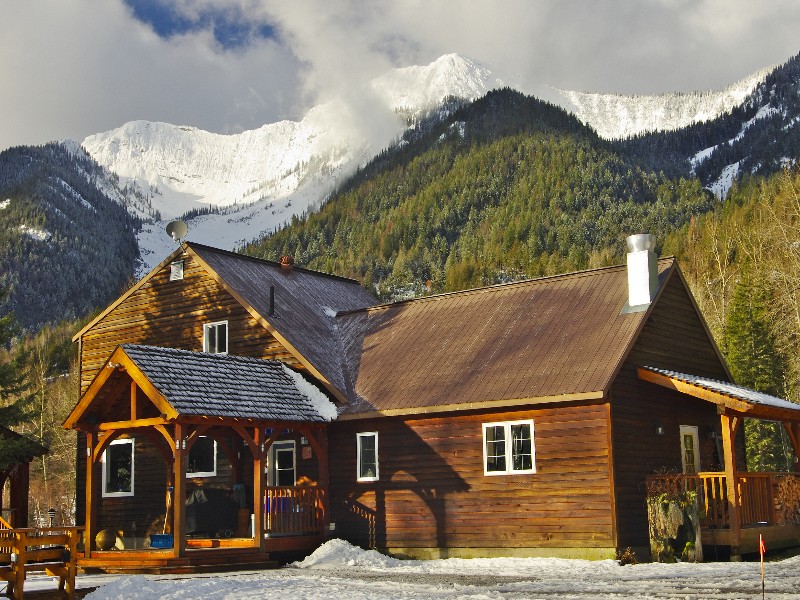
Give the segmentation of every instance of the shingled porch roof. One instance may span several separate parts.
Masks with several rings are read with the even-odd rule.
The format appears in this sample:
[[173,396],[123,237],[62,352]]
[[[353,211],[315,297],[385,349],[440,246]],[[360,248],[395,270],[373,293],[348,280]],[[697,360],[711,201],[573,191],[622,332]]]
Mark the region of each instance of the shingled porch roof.
[[65,422],[65,427],[72,427],[87,421],[99,422],[120,420],[112,414],[115,390],[118,396],[126,381],[134,380],[145,393],[163,417],[174,420],[184,417],[207,417],[223,419],[298,422],[325,422],[335,416],[335,407],[307,381],[298,382],[297,377],[302,377],[278,361],[128,344],[118,347]]

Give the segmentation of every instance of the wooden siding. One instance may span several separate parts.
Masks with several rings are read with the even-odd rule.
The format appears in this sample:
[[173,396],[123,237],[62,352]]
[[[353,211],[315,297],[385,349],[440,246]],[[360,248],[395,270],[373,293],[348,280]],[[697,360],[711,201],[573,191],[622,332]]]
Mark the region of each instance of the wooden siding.
[[[331,461],[332,519],[336,524],[336,534],[361,545],[382,548],[571,548],[614,547],[614,535],[606,405],[602,404],[504,412],[490,412],[417,419],[389,418],[331,423],[330,447],[336,449],[336,459]],[[537,470],[536,474],[485,476],[483,461],[483,423],[534,419],[535,458]],[[379,482],[356,482],[356,432],[377,431],[379,435]]]
[[303,368],[294,357],[195,261],[186,256],[183,280],[169,281],[170,269],[169,264],[85,332],[81,339],[81,393],[83,393],[116,347],[123,343],[136,343],[198,351],[203,350],[203,324],[228,320],[228,352],[237,355],[278,359],[298,368]]
[[[639,380],[636,373],[636,366],[645,365],[671,369],[726,380],[727,374],[680,278],[676,276],[670,280],[632,349],[612,388],[611,397],[613,446],[617,519],[620,546],[643,547],[649,544],[645,495],[645,477],[654,473],[682,471],[679,425],[698,425],[701,470],[719,469],[721,458],[717,456],[716,444],[710,436],[711,432],[722,433],[715,405]],[[665,428],[664,436],[655,435],[656,421]]]

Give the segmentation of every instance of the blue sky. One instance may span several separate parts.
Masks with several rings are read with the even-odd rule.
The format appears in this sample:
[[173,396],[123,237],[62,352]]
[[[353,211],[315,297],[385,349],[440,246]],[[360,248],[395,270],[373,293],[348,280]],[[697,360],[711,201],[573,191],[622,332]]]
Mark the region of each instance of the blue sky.
[[0,100],[0,150],[15,145],[84,138],[134,120],[162,121],[222,133],[236,133],[282,119],[300,119],[313,106],[396,67],[429,63],[445,53],[459,52],[530,84],[530,89],[558,88],[626,93],[652,93],[714,89],[726,86],[765,66],[780,64],[800,51],[800,2],[793,0],[532,0],[58,0],[5,0],[0,11],[0,75],[4,84]]
[[276,29],[263,19],[254,19],[239,6],[231,6],[211,4],[198,7],[196,11],[187,12],[181,9],[178,3],[172,1],[152,0],[125,0],[125,4],[131,8],[134,18],[151,27],[156,34],[167,39],[177,36],[190,34],[201,31],[211,31],[217,43],[226,50],[246,49],[256,38],[277,38]]

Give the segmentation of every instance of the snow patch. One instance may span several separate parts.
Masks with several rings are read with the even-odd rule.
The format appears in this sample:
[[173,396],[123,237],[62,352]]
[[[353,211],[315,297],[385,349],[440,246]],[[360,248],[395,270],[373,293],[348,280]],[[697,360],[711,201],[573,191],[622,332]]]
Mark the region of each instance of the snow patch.
[[320,416],[327,421],[334,420],[337,416],[337,408],[317,387],[308,381],[299,373],[291,369],[285,365],[281,365],[286,373],[293,379],[296,386],[300,392],[306,396]]
[[725,199],[732,186],[734,181],[738,178],[740,162],[735,163],[725,167],[717,180],[707,187],[718,199]]
[[375,569],[391,567],[398,567],[404,564],[408,565],[419,561],[402,561],[380,553],[374,550],[363,550],[342,539],[334,539],[328,541],[303,560],[295,563],[291,566],[305,569],[310,567],[325,569],[325,568],[334,569],[344,566],[355,566]]
[[337,311],[331,307],[325,306],[323,308],[324,313],[329,317],[334,318],[332,317],[336,317],[337,313]]
[[37,241],[43,242],[48,241],[52,237],[52,233],[42,229],[31,227],[25,225],[21,225],[17,228],[22,234],[27,236]]
[[7,199],[1,202],[0,203],[0,211],[9,207],[11,202],[11,199]]

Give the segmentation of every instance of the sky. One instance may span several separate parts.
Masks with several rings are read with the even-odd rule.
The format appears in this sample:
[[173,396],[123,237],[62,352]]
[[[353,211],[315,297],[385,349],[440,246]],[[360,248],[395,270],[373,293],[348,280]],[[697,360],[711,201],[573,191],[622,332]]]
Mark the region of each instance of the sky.
[[0,149],[70,138],[81,141],[88,135],[112,129],[132,120],[160,121],[223,133],[237,133],[283,119],[300,120],[309,108],[393,68],[431,62],[443,54],[457,52],[486,63],[519,81],[576,90],[624,93],[658,93],[722,88],[766,66],[781,64],[800,51],[800,2],[785,0],[756,2],[745,0],[373,0],[1,0],[0,13]]

